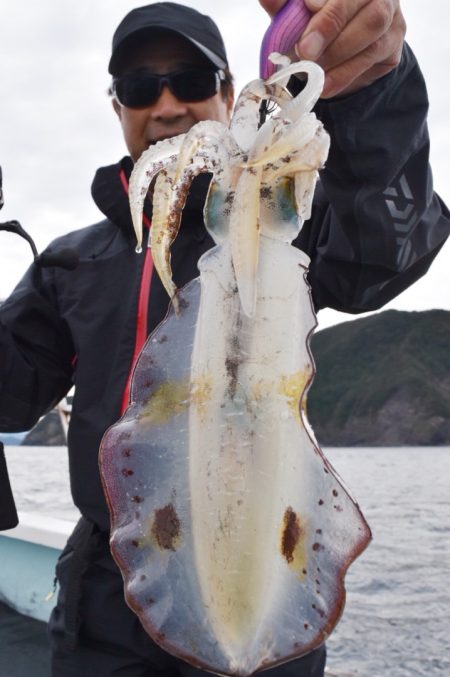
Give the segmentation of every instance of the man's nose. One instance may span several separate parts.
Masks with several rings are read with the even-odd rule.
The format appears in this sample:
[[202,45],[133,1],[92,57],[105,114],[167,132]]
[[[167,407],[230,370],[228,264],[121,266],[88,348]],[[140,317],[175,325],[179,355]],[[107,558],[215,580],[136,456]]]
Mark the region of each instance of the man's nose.
[[186,103],[180,101],[171,91],[167,85],[164,85],[156,102],[152,106],[152,112],[151,114],[153,119],[174,119],[186,115],[187,111]]

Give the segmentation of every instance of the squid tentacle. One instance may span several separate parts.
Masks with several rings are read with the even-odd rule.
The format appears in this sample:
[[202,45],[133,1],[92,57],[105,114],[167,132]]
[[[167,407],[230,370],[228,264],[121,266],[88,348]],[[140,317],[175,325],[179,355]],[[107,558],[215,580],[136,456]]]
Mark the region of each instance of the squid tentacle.
[[[170,263],[170,248],[179,230],[182,210],[192,181],[199,173],[210,172],[214,175],[206,207],[206,224],[215,240],[220,241],[220,229],[212,227],[207,213],[214,199],[228,203],[229,220],[218,223],[228,224],[232,263],[243,310],[249,317],[254,313],[256,294],[256,276],[259,246],[260,193],[262,184],[268,184],[284,176],[305,175],[295,179],[297,202],[311,194],[316,177],[316,171],[322,164],[328,147],[321,126],[314,114],[309,112],[320,94],[321,69],[314,64],[302,62],[290,64],[289,59],[275,54],[271,59],[284,66],[267,81],[254,81],[245,88],[239,97],[229,130],[217,121],[202,121],[185,135],[163,141],[146,151],[136,165],[130,183],[130,199],[132,206],[133,221],[139,248],[142,241],[142,213],[145,196],[154,177],[160,172],[157,182],[158,194],[154,197],[152,230],[150,239],[155,266],[170,297],[175,301],[176,287],[173,281]],[[306,72],[309,77],[305,88],[294,100],[284,87],[292,73]],[[280,108],[278,115],[267,120],[258,129],[260,104],[263,99],[272,99]],[[306,217],[310,210],[310,204],[300,209],[301,215]]]
[[182,172],[190,171],[190,167],[197,164],[205,167],[204,171],[224,172],[234,156],[239,154],[239,148],[230,133],[229,129],[219,122],[215,121],[201,121],[187,133],[180,149],[177,166],[177,182]]
[[261,102],[266,97],[267,91],[264,81],[259,80],[255,80],[246,85],[237,99],[230,125],[230,133],[237,143],[243,153],[247,153],[252,145],[258,130],[259,118],[259,110]]
[[[303,62],[288,65],[288,58],[277,58],[286,65],[265,84],[267,94],[268,89],[267,84],[271,86],[277,82],[285,85],[293,72],[305,72],[311,75],[305,88],[295,99],[280,98],[281,111],[278,118],[266,120],[254,137],[247,160],[243,165],[243,172],[239,180],[230,221],[230,240],[233,265],[242,306],[245,314],[250,317],[254,314],[256,298],[256,274],[258,262],[259,240],[259,194],[263,178],[263,168],[271,169],[270,163],[281,160],[276,175],[294,174],[300,170],[308,172],[309,176],[295,182],[299,196],[312,196],[312,191],[316,178],[315,168],[322,163],[321,156],[317,159],[314,155],[317,148],[313,147],[311,159],[299,165],[297,161],[286,173],[282,171],[283,164],[288,165],[292,158],[292,148],[302,149],[314,141],[321,126],[314,114],[308,112],[314,104],[321,90],[317,91],[321,69],[313,64],[312,68]],[[301,211],[301,217],[310,216],[311,200]],[[302,117],[300,131],[295,123]]]
[[257,136],[260,119],[260,107],[263,100],[269,100],[273,102],[281,108],[292,98],[288,91],[277,82],[269,85],[261,80],[254,80],[244,88],[238,98],[232,118],[230,126],[230,131],[232,136],[236,141],[244,155],[249,152]]
[[136,234],[137,242],[136,250],[141,252],[143,234],[142,217],[145,199],[152,181],[161,169],[174,161],[177,157],[184,135],[163,140],[146,150],[135,164],[129,182],[129,197],[133,226]]
[[156,180],[153,201],[153,209],[152,226],[150,232],[149,246],[151,246],[153,263],[160,277],[162,283],[173,303],[178,314],[178,302],[175,295],[177,290],[173,280],[170,259],[170,248],[178,233],[181,220],[182,205],[173,204],[172,191],[176,173],[176,163],[172,162],[159,172]]
[[228,130],[220,122],[201,122],[186,135],[180,148],[178,161],[171,164],[169,168],[161,172],[156,182],[153,211],[154,215],[151,236],[151,242],[154,263],[164,287],[173,301],[177,313],[178,303],[175,295],[177,290],[173,281],[170,263],[170,248],[179,231],[182,210],[185,204],[192,181],[200,173],[211,172],[227,181],[229,173],[228,169],[232,153],[236,154],[237,146],[233,143]]
[[317,129],[320,124],[314,114],[308,114],[303,117],[301,128],[299,129],[291,123],[282,122],[278,125],[272,126],[272,134],[274,138],[272,144],[267,144],[260,152],[255,148],[254,157],[249,158],[247,166],[254,166],[265,165],[272,161],[292,153],[292,148],[302,148],[312,141],[317,133]]
[[296,123],[306,112],[311,111],[318,100],[322,91],[324,83],[324,73],[320,66],[310,61],[301,61],[292,63],[274,74],[267,81],[268,84],[274,84],[280,81],[284,82],[292,75],[306,74],[308,78],[307,82],[304,88],[298,95],[287,102],[283,109],[283,116]]
[[256,169],[250,168],[243,171],[237,184],[233,207],[230,217],[230,224],[229,229],[230,237],[231,257],[242,307],[245,314],[249,317],[254,315],[256,300],[256,278],[259,252],[260,206],[259,194],[261,185],[262,167],[257,167]]
[[303,146],[271,163],[264,166],[262,181],[269,184],[282,176],[294,176],[299,173],[322,169],[328,153],[329,145],[329,138],[322,125],[318,125],[314,137]]

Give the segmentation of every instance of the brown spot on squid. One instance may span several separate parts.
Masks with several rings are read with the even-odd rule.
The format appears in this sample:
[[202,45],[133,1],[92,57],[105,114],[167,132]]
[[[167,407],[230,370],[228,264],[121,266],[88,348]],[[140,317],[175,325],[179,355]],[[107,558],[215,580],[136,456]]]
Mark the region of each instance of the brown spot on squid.
[[180,521],[173,505],[170,503],[162,508],[155,510],[154,517],[154,521],[152,527],[152,534],[158,545],[162,549],[175,551],[180,539]]
[[291,507],[288,507],[285,512],[283,520],[284,524],[284,527],[282,535],[282,544],[281,542],[282,553],[288,563],[292,563],[294,550],[300,539],[302,531],[300,525],[298,517]]
[[306,573],[306,566],[307,558],[305,537],[306,535],[306,528],[297,514],[290,505],[285,511],[281,525],[280,535],[281,539],[280,546],[280,551],[290,568],[294,570],[298,575],[300,580],[304,580]]

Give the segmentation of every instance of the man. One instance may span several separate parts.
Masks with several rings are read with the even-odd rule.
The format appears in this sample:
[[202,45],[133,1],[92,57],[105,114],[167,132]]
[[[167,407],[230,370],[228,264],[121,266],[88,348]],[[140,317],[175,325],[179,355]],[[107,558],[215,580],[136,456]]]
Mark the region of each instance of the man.
[[[145,633],[138,620],[124,603],[121,577],[108,549],[109,520],[97,466],[98,446],[107,427],[117,420],[127,403],[131,370],[146,337],[165,315],[168,299],[158,277],[152,273],[150,255],[137,257],[127,198],[128,179],[134,162],[143,150],[161,138],[184,132],[201,119],[229,120],[233,95],[225,48],[217,28],[209,18],[181,5],[159,2],[129,13],[115,32],[110,66],[114,110],[118,116],[130,155],[115,166],[99,169],[93,182],[93,196],[106,218],[98,224],[60,238],[50,246],[53,252],[68,246],[76,249],[81,260],[75,271],[31,268],[0,311],[0,431],[28,429],[75,384],[76,390],[68,439],[72,495],[83,516],[58,563],[59,597],[50,622],[54,677],[169,676],[206,674],[163,652]],[[379,307],[424,274],[450,231],[450,216],[431,188],[425,119],[428,102],[421,75],[411,51],[403,44],[404,22],[396,0],[307,0],[315,14],[296,48],[300,55],[318,59],[327,72],[325,97],[316,108],[331,136],[331,153],[315,197],[312,217],[304,226],[297,243],[311,256],[310,282],[317,309],[328,306],[354,313]],[[213,244],[202,224],[201,214],[206,184],[201,178],[195,185],[184,212],[181,230],[172,250],[173,275],[178,288],[197,275],[196,261]],[[310,677],[323,676],[326,650],[322,646],[308,656],[268,671],[267,675]],[[396,200],[400,183],[415,215],[400,233],[385,198]],[[261,0],[261,4],[272,13],[282,6],[282,0]],[[148,201],[144,220],[149,223],[152,205]]]

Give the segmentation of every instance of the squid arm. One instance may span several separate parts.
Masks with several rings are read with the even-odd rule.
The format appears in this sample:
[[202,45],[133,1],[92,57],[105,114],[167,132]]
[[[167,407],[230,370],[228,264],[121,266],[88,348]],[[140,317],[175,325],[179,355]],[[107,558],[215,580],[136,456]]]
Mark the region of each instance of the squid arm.
[[[185,204],[192,181],[199,173],[210,172],[225,181],[229,181],[229,166],[232,155],[237,153],[237,146],[232,142],[228,129],[218,122],[207,121],[198,123],[184,138],[179,150],[178,161],[162,171],[158,177],[155,187],[153,223],[151,231],[151,243],[154,265],[166,290],[173,302],[177,314],[179,309],[176,293],[177,289],[173,281],[170,263],[170,248],[179,231],[182,210]],[[153,153],[149,152],[145,162],[152,164]]]
[[143,232],[142,217],[145,199],[151,183],[157,174],[165,167],[176,160],[184,135],[180,135],[159,142],[145,151],[134,165],[129,184],[129,197],[132,220],[137,240],[137,251],[141,251],[142,246]]

